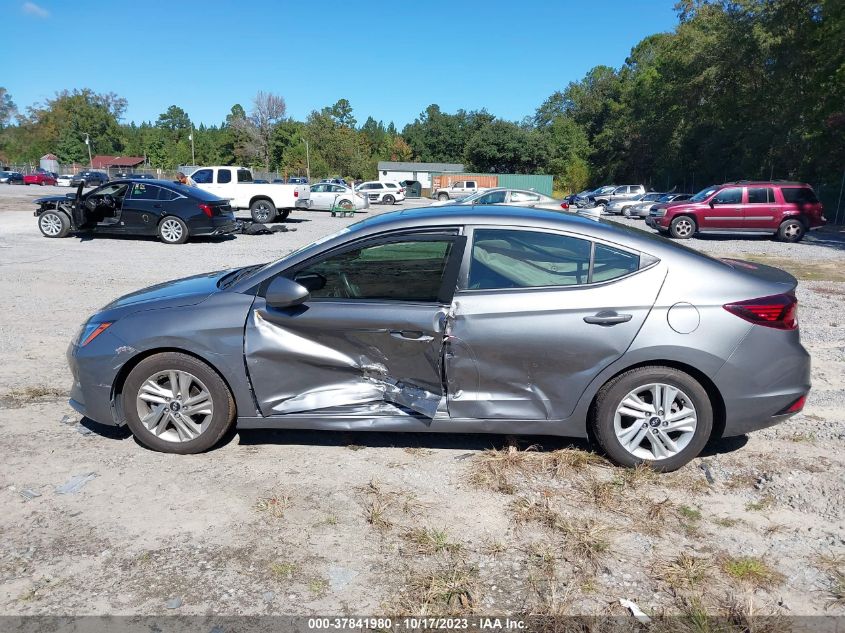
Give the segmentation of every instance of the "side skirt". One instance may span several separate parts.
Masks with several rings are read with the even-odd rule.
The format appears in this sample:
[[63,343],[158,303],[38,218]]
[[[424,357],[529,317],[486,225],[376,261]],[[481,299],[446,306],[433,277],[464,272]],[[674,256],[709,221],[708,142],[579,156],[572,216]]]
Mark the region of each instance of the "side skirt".
[[444,419],[432,419],[406,415],[386,416],[343,415],[333,416],[285,415],[266,417],[239,417],[236,423],[237,429],[286,429],[354,431],[413,432],[451,433],[475,433],[548,435],[581,438],[587,438],[586,426],[583,421],[568,420]]

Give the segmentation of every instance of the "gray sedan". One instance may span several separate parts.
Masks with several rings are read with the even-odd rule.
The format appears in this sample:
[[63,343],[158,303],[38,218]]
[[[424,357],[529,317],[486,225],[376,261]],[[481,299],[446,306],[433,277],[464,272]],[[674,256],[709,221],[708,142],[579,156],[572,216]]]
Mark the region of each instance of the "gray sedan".
[[778,423],[801,410],[810,386],[810,360],[798,337],[794,278],[779,269],[755,263],[713,259],[649,234],[609,223],[530,209],[487,206],[453,206],[393,212],[369,218],[271,263],[212,273],[162,284],[119,298],[88,319],[72,342],[67,355],[73,376],[70,405],[96,422],[128,426],[140,442],[155,450],[192,454],[213,447],[234,422],[241,430],[254,428],[546,434],[594,438],[612,461],[629,467],[645,462],[662,471],[676,469],[697,455],[711,437],[739,435]]
[[552,197],[533,190],[502,188],[493,188],[484,190],[458,200],[446,200],[434,202],[431,206],[459,205],[501,205],[554,210],[560,211],[569,207],[564,205],[564,201]]

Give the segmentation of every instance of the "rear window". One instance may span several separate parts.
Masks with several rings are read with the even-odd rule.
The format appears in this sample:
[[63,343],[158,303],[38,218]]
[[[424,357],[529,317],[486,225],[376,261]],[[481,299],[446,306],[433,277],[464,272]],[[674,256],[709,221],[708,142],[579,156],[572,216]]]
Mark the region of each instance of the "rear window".
[[774,196],[773,189],[769,188],[748,188],[748,204],[770,203],[774,203]]
[[177,182],[168,183],[168,188],[185,196],[208,202],[215,202],[220,200],[219,197],[200,188],[181,184]]
[[812,189],[808,187],[785,187],[781,189],[784,199],[788,203],[793,203],[798,204],[811,203],[813,204],[818,203],[818,199]]
[[392,183],[385,183],[385,185],[387,188],[396,189],[397,187],[398,186]]
[[248,183],[253,182],[252,174],[249,170],[243,169],[239,169],[237,172],[237,182],[241,183],[245,182]]

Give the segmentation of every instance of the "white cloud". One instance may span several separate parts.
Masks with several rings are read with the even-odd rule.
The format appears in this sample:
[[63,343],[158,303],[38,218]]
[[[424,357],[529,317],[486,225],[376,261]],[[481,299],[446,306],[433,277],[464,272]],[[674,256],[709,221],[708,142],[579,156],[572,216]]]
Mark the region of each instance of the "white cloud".
[[32,2],[27,1],[23,3],[22,8],[23,12],[28,14],[40,18],[48,18],[50,15],[49,11],[38,5]]

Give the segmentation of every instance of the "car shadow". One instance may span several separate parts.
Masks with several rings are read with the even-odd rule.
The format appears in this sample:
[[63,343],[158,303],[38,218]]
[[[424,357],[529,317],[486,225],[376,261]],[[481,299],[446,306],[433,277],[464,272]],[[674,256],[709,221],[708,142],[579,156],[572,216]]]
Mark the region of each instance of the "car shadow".
[[79,423],[81,426],[102,437],[114,440],[124,440],[130,437],[132,434],[128,426],[118,426],[102,424],[86,417],[82,417]]
[[[156,236],[138,235],[96,234],[98,233],[85,232],[74,234],[79,242],[88,242],[97,240],[140,241],[152,243],[160,243]],[[188,242],[205,243],[225,243],[237,239],[236,233],[216,236],[201,236],[191,237]]]

